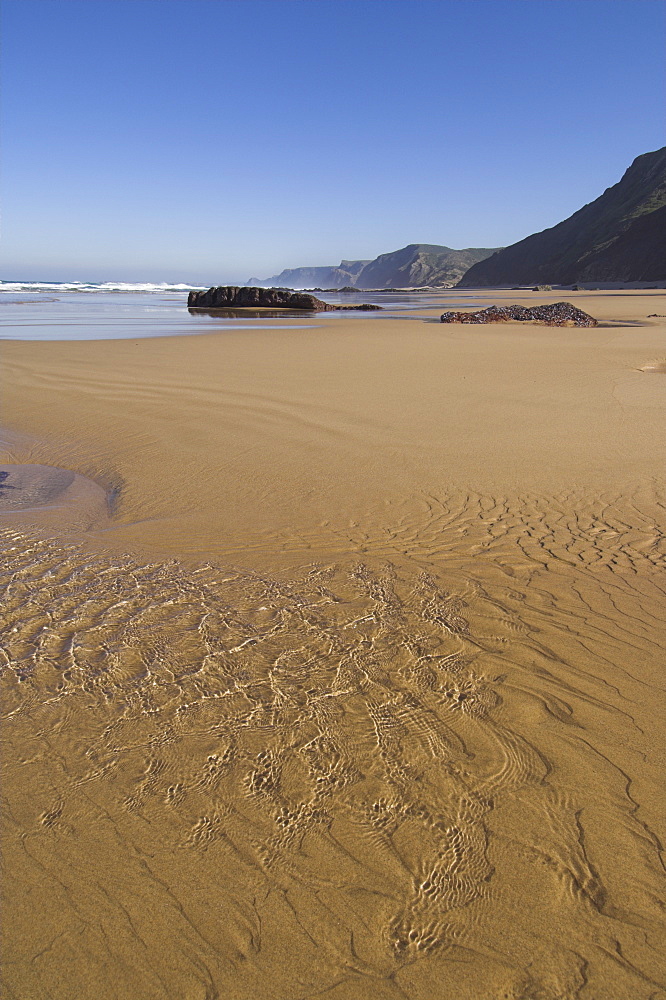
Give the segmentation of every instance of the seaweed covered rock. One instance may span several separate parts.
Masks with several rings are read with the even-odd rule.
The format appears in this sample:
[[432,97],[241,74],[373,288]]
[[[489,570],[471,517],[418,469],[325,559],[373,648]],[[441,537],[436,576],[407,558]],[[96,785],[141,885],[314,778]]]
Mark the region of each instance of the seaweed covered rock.
[[501,306],[492,306],[472,312],[448,312],[441,315],[441,322],[446,323],[481,324],[500,322],[538,322],[553,326],[566,326],[589,327],[597,326],[597,320],[567,301],[531,307],[517,305]]

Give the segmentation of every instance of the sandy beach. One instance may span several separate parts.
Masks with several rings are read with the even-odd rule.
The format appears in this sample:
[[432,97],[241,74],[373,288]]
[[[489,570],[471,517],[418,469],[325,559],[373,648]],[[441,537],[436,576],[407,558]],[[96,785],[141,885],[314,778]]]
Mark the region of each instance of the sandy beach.
[[[4,461],[43,463],[73,470],[118,491],[113,527],[101,542],[155,555],[253,559],[257,549],[262,568],[311,551],[314,558],[383,545],[385,532],[412,526],[416,546],[426,505],[453,495],[534,493],[544,498],[579,490],[581,500],[611,490],[621,492],[647,486],[664,467],[659,409],[665,400],[663,380],[638,370],[664,359],[664,320],[645,316],[666,311],[664,292],[575,294],[575,303],[610,325],[591,330],[512,324],[468,328],[438,324],[439,309],[416,310],[401,318],[330,315],[303,319],[303,329],[271,319],[271,329],[230,329],[201,336],[45,343],[6,342],[3,346],[4,425],[24,438],[12,437]],[[497,291],[488,300],[534,304],[535,297]],[[476,301],[479,295],[452,291],[454,299]],[[563,292],[538,298],[556,301]]]
[[[600,320],[596,329],[554,328],[530,324],[443,326],[434,307],[395,316],[330,315],[188,336],[65,342],[2,342],[2,464],[69,470],[37,510],[17,502],[0,516],[7,631],[3,640],[4,853],[7,889],[5,995],[13,1000],[88,998],[300,1000],[324,994],[328,1000],[659,1000],[666,997],[663,939],[664,742],[664,513],[666,292],[501,293],[487,301],[531,305],[568,299]],[[479,294],[455,291],[452,300],[476,302]]]

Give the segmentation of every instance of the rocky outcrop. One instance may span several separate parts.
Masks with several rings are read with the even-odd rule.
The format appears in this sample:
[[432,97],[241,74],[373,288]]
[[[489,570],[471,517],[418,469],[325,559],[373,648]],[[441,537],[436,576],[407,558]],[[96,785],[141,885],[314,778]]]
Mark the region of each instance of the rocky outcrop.
[[274,288],[227,286],[214,286],[205,291],[190,291],[188,298],[188,308],[209,308],[251,307],[280,308],[313,311],[328,311],[334,308],[312,295]]
[[380,310],[380,306],[367,303],[349,306],[331,305],[308,293],[290,291],[286,289],[239,286],[216,286],[204,291],[190,291],[188,298],[188,309],[199,309],[260,308],[296,310],[315,312],[349,310]]
[[492,306],[473,312],[448,312],[441,315],[441,323],[484,324],[502,322],[539,322],[551,326],[564,326],[593,327],[597,326],[597,320],[568,302],[563,301],[557,303],[531,307],[517,305],[501,306]]
[[359,303],[361,304],[343,305],[339,305],[328,307],[338,311],[381,311],[383,307],[376,304],[368,303]]

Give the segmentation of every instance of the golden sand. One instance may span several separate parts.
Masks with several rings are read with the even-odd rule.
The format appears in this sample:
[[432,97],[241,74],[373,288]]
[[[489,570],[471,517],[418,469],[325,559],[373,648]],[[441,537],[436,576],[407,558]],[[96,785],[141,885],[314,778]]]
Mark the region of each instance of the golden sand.
[[[5,901],[3,945],[6,997],[297,1000],[323,995],[330,1000],[657,1000],[663,998],[664,676],[664,379],[653,377],[666,352],[663,293],[575,293],[575,303],[605,323],[596,329],[554,329],[537,325],[442,326],[428,310],[403,318],[328,316],[309,329],[230,331],[185,338],[2,345],[4,421],[10,432],[1,462],[72,470],[79,489],[37,513],[15,509],[2,516],[5,607],[3,726]],[[83,477],[115,493],[108,510]],[[495,301],[535,303],[509,291]]]

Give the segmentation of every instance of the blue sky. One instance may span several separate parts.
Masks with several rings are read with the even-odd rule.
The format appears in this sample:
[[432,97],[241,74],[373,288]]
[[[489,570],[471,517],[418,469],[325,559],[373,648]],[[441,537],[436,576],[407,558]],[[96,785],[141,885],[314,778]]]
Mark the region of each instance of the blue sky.
[[561,220],[616,182],[635,156],[664,144],[665,4],[657,0],[262,0],[2,0],[3,230],[0,277],[28,279],[244,281],[253,274],[264,278],[287,266],[336,263],[341,257],[370,258],[413,242],[440,243],[455,247],[505,245]]

